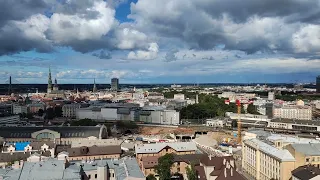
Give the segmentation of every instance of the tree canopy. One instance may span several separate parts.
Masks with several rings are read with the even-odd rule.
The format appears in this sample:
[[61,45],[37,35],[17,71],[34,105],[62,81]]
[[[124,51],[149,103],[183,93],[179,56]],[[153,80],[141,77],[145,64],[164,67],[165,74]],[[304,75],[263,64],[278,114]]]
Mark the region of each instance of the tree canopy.
[[170,180],[171,178],[171,166],[173,165],[174,161],[173,162],[174,157],[173,154],[166,154],[158,159],[158,164],[155,168],[155,170],[159,175],[159,180]]
[[247,108],[247,113],[260,115],[260,113],[258,112],[253,104],[249,104]]
[[146,178],[148,180],[157,180],[155,176],[153,174],[149,174]]
[[191,167],[188,166],[186,167],[186,171],[188,179],[189,180],[197,180],[198,178],[197,179],[197,174],[193,163],[189,166]]
[[[233,103],[225,104],[225,99],[219,97],[215,95],[216,96],[208,95],[201,95],[203,94],[199,95],[199,103],[197,104],[189,105],[181,109],[180,114],[181,118],[184,119],[199,119],[210,118],[218,116],[224,116],[226,112],[232,112],[236,113],[237,111],[237,107],[235,103]],[[242,107],[242,112],[244,112],[243,109]]]

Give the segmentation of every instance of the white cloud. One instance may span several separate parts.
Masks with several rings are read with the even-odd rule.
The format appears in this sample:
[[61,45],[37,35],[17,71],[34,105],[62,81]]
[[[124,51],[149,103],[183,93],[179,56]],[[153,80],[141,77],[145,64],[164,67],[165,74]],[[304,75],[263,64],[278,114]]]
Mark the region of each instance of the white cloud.
[[137,47],[141,47],[145,46],[146,42],[147,42],[148,38],[145,34],[134,29],[126,28],[122,28],[124,29],[118,29],[120,30],[116,31],[116,36],[119,42],[117,46],[120,49],[133,49]]
[[83,17],[84,14],[72,14],[74,15],[59,13],[55,13],[51,16],[50,21],[50,37],[57,43],[66,43],[75,40],[97,40],[108,33],[112,27],[115,21],[114,14],[115,16],[115,10],[108,7],[106,2],[99,0],[94,0],[93,7],[88,7],[86,12],[97,12],[98,14],[96,18],[90,19]]
[[159,51],[159,47],[157,43],[150,43],[149,46],[148,51],[141,50],[135,51],[137,52],[131,51],[128,55],[128,59],[137,60],[148,60],[155,59],[157,56]]

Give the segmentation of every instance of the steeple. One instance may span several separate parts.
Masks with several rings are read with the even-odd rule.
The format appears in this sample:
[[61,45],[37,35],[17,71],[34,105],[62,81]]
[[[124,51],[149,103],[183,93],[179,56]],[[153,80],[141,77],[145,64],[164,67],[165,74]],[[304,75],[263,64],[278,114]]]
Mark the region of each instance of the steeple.
[[93,92],[96,92],[97,90],[96,84],[95,81],[95,77],[94,80]]
[[48,81],[47,93],[51,93],[52,89],[53,91],[52,83],[51,70],[50,66],[49,68]]
[[57,79],[54,80],[54,85],[53,90],[57,91],[59,89],[57,81]]

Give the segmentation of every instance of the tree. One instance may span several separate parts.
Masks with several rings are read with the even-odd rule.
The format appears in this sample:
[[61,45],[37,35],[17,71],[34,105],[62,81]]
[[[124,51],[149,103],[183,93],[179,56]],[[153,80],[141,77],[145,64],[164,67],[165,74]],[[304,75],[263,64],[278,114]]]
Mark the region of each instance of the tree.
[[157,180],[155,176],[153,174],[149,174],[146,178],[148,180]]
[[38,112],[38,116],[43,116],[44,112],[44,110],[43,109],[39,109]]
[[159,175],[159,180],[170,180],[171,178],[171,166],[173,165],[174,161],[173,162],[174,157],[173,154],[166,154],[158,159],[158,164],[159,165],[155,166],[155,170]]
[[33,114],[31,113],[27,113],[26,116],[27,119],[33,119]]
[[251,114],[261,114],[259,113],[258,113],[254,105],[253,104],[249,104],[247,108],[247,112]]
[[62,117],[62,107],[58,106],[57,105],[54,109],[54,113],[55,117]]
[[48,108],[46,111],[46,119],[49,119],[50,120],[54,118],[55,117],[54,113],[54,109],[52,108]]
[[197,174],[193,163],[191,163],[190,167],[188,166],[186,167],[186,171],[188,179],[189,180],[197,180],[198,178],[197,179]]

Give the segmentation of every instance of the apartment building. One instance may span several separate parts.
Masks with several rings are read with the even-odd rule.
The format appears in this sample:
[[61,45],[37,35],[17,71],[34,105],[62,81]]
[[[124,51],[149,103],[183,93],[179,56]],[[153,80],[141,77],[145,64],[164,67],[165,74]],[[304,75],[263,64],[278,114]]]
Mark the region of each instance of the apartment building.
[[74,147],[68,148],[66,152],[62,152],[58,154],[58,158],[60,156],[63,156],[70,161],[75,160],[90,160],[105,159],[110,158],[115,159],[119,159],[122,151],[121,150],[121,146],[117,145],[114,145],[110,146],[93,146],[89,147],[85,146],[79,147]]
[[255,139],[248,139],[243,141],[242,148],[242,166],[243,170],[254,178],[258,180],[269,180],[273,178],[275,179],[286,180],[291,177],[291,171],[295,169],[295,158],[291,155],[289,151],[285,149],[286,150],[279,149],[271,145],[254,138]]
[[312,118],[312,107],[308,106],[291,106],[287,105],[289,106],[276,107],[274,108],[273,113],[273,117],[276,118],[292,119],[305,120],[311,120]]

